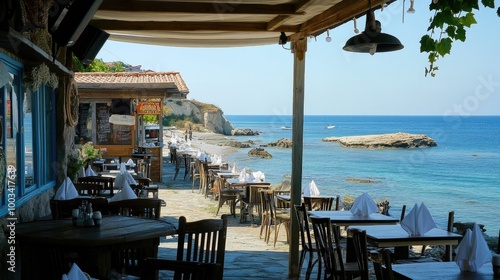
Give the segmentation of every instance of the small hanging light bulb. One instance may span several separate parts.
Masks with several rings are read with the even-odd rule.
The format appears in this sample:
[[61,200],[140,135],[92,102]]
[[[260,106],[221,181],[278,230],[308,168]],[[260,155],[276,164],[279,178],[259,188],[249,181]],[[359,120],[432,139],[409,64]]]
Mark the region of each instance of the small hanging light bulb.
[[327,29],[327,37],[325,38],[326,42],[331,42],[332,41],[332,37],[331,39],[329,32],[329,29]]
[[414,12],[415,14],[414,4],[414,0],[410,0],[410,6],[408,10],[407,9],[407,13],[413,14]]
[[357,24],[355,16],[353,19],[354,23],[354,31],[357,35],[359,33],[359,29],[357,28]]
[[386,1],[383,1],[381,5],[380,11],[383,12],[384,8],[387,7]]

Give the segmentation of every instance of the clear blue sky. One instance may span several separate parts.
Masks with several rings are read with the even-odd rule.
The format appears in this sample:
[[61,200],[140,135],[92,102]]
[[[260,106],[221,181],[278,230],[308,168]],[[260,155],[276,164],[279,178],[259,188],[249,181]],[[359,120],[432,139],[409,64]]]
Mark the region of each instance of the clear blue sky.
[[[402,1],[395,2],[381,12],[377,10],[374,17],[382,23],[382,32],[397,36],[406,48],[400,51],[371,55],[346,52],[341,49],[345,43],[354,34],[352,21],[330,31],[331,43],[325,41],[326,33],[309,41],[306,56],[305,91],[305,115],[500,115],[500,35],[500,19],[496,14],[496,9],[481,8],[476,14],[477,24],[467,30],[467,41],[454,43],[451,53],[438,61],[439,70],[436,77],[424,77],[424,67],[428,66],[427,54],[419,51],[421,35],[425,35],[431,13],[428,9],[428,1],[415,0],[416,14],[405,13],[402,23]],[[228,48],[186,48],[131,44],[108,40],[96,57],[105,61],[121,61],[133,65],[142,65],[143,70],[164,71],[179,71],[187,84],[190,91],[188,98],[217,105],[228,115],[292,115],[293,54],[277,44],[265,46]],[[365,23],[364,17],[357,20],[358,29],[363,30]],[[405,12],[410,4],[406,1]]]

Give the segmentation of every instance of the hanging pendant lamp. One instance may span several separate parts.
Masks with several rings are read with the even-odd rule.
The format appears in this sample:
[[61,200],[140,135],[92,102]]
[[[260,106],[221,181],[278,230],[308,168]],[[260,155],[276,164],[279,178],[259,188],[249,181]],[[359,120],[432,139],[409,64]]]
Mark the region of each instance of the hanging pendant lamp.
[[386,52],[400,50],[404,47],[399,40],[395,37],[391,35],[381,32],[381,26],[380,22],[375,20],[374,12],[372,9],[370,3],[370,8],[367,13],[366,17],[366,21],[365,30],[361,34],[353,36],[348,40],[342,50],[353,52],[364,53],[369,53],[372,55],[376,52]]

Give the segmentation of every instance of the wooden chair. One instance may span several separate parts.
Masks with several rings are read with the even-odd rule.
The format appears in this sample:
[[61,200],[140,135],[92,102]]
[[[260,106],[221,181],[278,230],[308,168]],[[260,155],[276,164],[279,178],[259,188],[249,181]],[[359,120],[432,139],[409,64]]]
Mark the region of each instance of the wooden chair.
[[[190,222],[187,222],[185,217],[181,216],[179,219],[178,238],[177,257],[177,261],[183,261],[203,263],[216,263],[221,265],[223,271],[224,265],[226,240],[227,226],[227,215],[222,215],[220,219],[207,219]],[[211,278],[214,279],[223,279],[222,271],[219,278]]]
[[299,274],[301,270],[307,253],[309,256],[308,261],[308,265],[306,271],[306,279],[310,279],[310,275],[315,265],[318,261],[317,254],[318,251],[316,245],[312,242],[310,226],[309,225],[309,217],[307,209],[304,203],[300,205],[294,205],[299,228],[300,232],[301,242],[301,253],[299,261]]
[[219,212],[219,211],[224,204],[227,202],[230,208],[230,212],[235,218],[236,206],[237,200],[239,199],[241,190],[237,189],[227,188],[226,185],[226,181],[225,179],[221,177],[217,177],[217,182],[218,182],[216,186],[213,187],[217,189],[218,190],[216,190],[218,194],[218,207],[216,213],[217,216]]
[[304,196],[303,199],[308,211],[314,211],[318,210],[327,211],[331,211],[332,209],[334,198],[332,197],[308,197]]
[[161,211],[161,199],[149,198],[138,198],[134,199],[130,199],[110,202],[109,203],[110,214],[129,216],[136,216],[155,219],[159,219]]
[[349,230],[352,236],[353,245],[360,274],[360,280],[366,280],[375,279],[376,275],[370,275],[370,270],[374,270],[369,260],[369,253],[367,245],[366,235],[366,231],[354,228]]
[[[180,279],[205,280],[222,279],[222,265],[218,263],[206,263],[171,260],[151,258],[146,258],[141,265],[141,279],[148,280],[159,279],[158,274],[159,271],[173,271],[173,277],[168,278],[175,280]],[[160,277],[160,279],[164,279],[164,277]]]
[[269,201],[268,203],[269,198],[265,196],[269,196],[268,191],[266,190],[260,190],[259,192],[261,204],[261,212],[262,210],[261,219],[260,237],[261,239],[264,232],[264,240],[267,244],[268,241],[267,238],[270,225],[270,216]]
[[392,270],[391,252],[388,248],[383,248],[378,251],[371,251],[371,257],[374,270],[376,279],[379,280],[395,280]]
[[249,191],[248,193],[248,197],[241,199],[240,202],[241,206],[240,211],[240,222],[246,221],[246,216],[248,215],[250,219],[252,225],[255,217],[254,214],[255,207],[260,220],[262,221],[262,216],[261,201],[260,190],[269,190],[271,186],[262,186],[257,185],[248,187]]
[[72,218],[72,209],[78,209],[82,205],[82,201],[86,201],[92,204],[93,211],[100,211],[104,215],[108,214],[109,210],[108,201],[107,199],[102,197],[96,198],[79,198],[79,197],[69,200],[58,200],[50,199],[50,206],[52,214],[52,219],[61,219]]
[[175,180],[181,168],[184,168],[184,180],[189,172],[189,168],[191,159],[190,160],[191,156],[188,154],[183,154],[181,155],[177,155],[176,158],[176,163],[175,169],[174,180]]
[[276,200],[274,196],[274,191],[271,195],[267,192],[264,192],[264,198],[269,207],[269,216],[267,238],[267,243],[270,241],[271,226],[274,225],[274,246],[275,248],[281,225],[284,225],[286,232],[287,239],[286,242],[289,243],[289,231],[291,218],[290,220],[290,211],[289,204],[286,205],[287,208],[278,208]]
[[[360,275],[359,269],[356,263],[344,263],[343,259],[342,248],[340,242],[340,227],[337,225],[332,225],[330,218],[324,218],[310,217],[318,251],[318,260],[319,264],[318,270],[318,274],[323,272],[325,280],[336,279],[344,280],[347,279],[351,279]],[[320,266],[324,265],[323,270]],[[321,278],[319,274],[317,279]]]
[[95,176],[88,176],[86,177],[79,177],[77,180],[78,183],[82,183],[95,184],[99,186],[99,196],[105,196],[112,197],[114,194],[113,182],[113,178],[109,177]]
[[192,183],[192,192],[194,192],[194,188],[195,182],[198,178],[199,179],[201,180],[200,163],[200,160],[196,158],[192,158],[192,160],[190,164],[191,175]]
[[97,184],[91,183],[87,183],[79,182],[74,184],[79,196],[99,196],[99,191],[101,188],[101,186]]

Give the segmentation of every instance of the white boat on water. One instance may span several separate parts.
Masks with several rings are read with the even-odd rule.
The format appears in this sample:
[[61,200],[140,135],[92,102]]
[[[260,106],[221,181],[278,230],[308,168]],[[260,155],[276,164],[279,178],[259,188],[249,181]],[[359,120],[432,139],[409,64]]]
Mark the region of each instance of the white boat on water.
[[333,125],[329,125],[324,128],[326,129],[332,129],[336,127]]
[[282,126],[281,129],[284,130],[292,130],[292,127],[288,126]]

